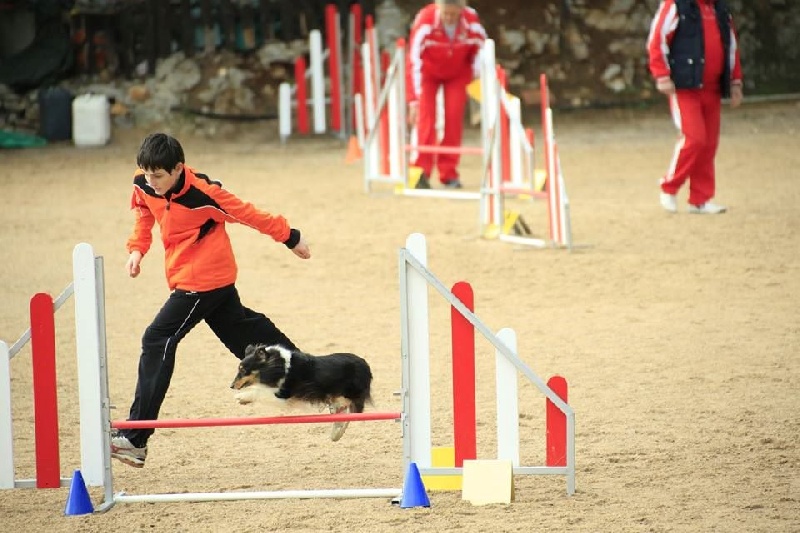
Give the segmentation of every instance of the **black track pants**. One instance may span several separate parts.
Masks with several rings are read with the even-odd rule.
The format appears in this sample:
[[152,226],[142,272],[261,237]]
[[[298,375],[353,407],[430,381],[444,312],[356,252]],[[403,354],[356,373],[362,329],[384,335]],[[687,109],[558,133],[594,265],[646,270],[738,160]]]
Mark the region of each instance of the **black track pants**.
[[[177,289],[173,291],[143,335],[135,397],[130,410],[129,420],[156,420],[168,389],[174,368],[177,345],[194,326],[204,319],[215,334],[237,358],[242,359],[247,345],[254,343],[279,344],[291,349],[297,349],[291,340],[277,328],[269,318],[242,305],[234,284],[226,287],[205,292],[189,292]],[[134,429],[121,432],[137,447],[143,447],[154,429]]]

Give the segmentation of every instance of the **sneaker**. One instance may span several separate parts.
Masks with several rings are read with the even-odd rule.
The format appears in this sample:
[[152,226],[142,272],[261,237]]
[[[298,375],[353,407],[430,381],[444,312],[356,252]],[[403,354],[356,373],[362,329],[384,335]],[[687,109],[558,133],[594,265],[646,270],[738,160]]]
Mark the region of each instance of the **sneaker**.
[[463,187],[459,179],[457,178],[442,183],[445,188],[454,189],[460,189]]
[[[350,422],[335,422],[332,426],[330,437],[333,442],[339,441],[344,434]],[[337,404],[328,406],[332,414],[337,414],[349,412],[349,405],[340,405]]]
[[130,442],[128,438],[123,436],[119,433],[112,434],[110,446],[111,448],[111,457],[116,459],[130,466],[137,468],[141,468],[144,466],[147,454],[147,447],[137,448]]
[[715,204],[711,202],[707,202],[700,205],[694,205],[690,204],[688,212],[694,214],[718,214],[725,213],[727,209],[726,207],[721,205]]
[[424,173],[423,172],[420,176],[420,177],[415,186],[415,189],[429,189],[431,188],[429,180],[429,176]]
[[677,208],[676,195],[672,195],[661,191],[660,196],[660,203],[663,208],[667,211],[673,213],[677,213]]

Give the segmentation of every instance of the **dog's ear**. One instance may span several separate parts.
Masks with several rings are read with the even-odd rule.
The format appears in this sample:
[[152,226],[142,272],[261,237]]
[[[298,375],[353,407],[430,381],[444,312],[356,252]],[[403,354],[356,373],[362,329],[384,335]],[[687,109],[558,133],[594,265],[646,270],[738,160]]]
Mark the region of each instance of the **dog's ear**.
[[272,351],[263,345],[258,345],[255,354],[256,352],[259,362],[266,363],[269,359]]
[[245,349],[244,353],[244,357],[248,357],[256,352],[257,346],[258,345],[253,344],[249,344]]

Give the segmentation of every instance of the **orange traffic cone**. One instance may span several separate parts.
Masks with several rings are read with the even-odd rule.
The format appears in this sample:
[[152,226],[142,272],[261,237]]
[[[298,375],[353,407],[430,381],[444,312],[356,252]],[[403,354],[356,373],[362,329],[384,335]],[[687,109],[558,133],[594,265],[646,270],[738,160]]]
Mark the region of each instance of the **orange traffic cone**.
[[350,164],[361,159],[362,153],[358,140],[355,136],[351,136],[348,143],[347,151],[345,161],[346,164]]

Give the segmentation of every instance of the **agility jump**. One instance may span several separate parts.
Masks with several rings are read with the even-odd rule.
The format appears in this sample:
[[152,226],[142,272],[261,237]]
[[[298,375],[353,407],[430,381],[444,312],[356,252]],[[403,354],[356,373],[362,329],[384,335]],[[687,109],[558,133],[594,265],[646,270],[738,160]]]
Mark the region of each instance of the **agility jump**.
[[[107,391],[106,367],[100,365],[101,356],[104,364],[106,338],[102,257],[95,257],[92,247],[87,244],[78,244],[73,251],[73,280],[54,302],[48,294],[40,293],[31,299],[31,327],[10,347],[0,340],[0,470],[0,489],[21,488],[48,488],[69,487],[70,477],[61,476],[58,433],[58,414],[55,367],[55,333],[54,314],[70,297],[74,297],[76,350],[78,367],[80,423],[81,461],[84,478],[89,485],[98,486],[103,485],[110,470],[108,430],[99,414],[104,408],[108,410]],[[34,383],[36,479],[15,479],[10,382],[10,361],[28,342],[32,342]]]
[[[146,427],[153,428],[207,427],[372,421],[399,421],[402,426],[402,472],[407,472],[412,464],[418,465],[420,473],[433,476],[460,474],[461,467],[439,468],[431,466],[430,390],[427,286],[435,288],[466,321],[493,344],[504,369],[500,374],[510,381],[498,384],[498,395],[506,414],[498,425],[498,456],[514,461],[514,474],[553,474],[566,476],[568,495],[575,491],[574,412],[568,404],[524,364],[516,354],[516,343],[505,333],[493,334],[453,292],[447,290],[427,267],[425,236],[413,233],[399,253],[401,304],[402,411],[398,412],[381,412],[265,417],[247,417],[134,421],[111,421],[106,356],[103,263],[88,244],[76,245],[73,255],[74,281],[58,299],[58,306],[42,307],[41,315],[50,315],[74,293],[80,403],[81,469],[87,486],[104,486],[104,499],[96,511],[106,511],[116,503],[298,498],[400,498],[403,488],[356,488],[340,489],[132,495],[114,492],[110,453],[110,428]],[[517,398],[509,393],[516,390],[516,372],[520,372],[546,396],[549,410],[558,410],[565,423],[559,447],[560,464],[553,464],[548,454],[548,466],[519,466],[518,418],[507,413],[517,413]],[[0,412],[0,428],[4,429],[0,443],[0,488],[66,487],[71,479],[58,475],[57,443],[55,465],[51,455],[40,463],[37,444],[37,472],[55,470],[57,476],[43,477],[41,484],[31,480],[15,480],[11,436],[9,348],[0,341],[0,393],[7,409]],[[36,399],[55,395],[55,381],[47,379],[47,389],[35,389]],[[44,430],[57,430],[57,418],[46,419]],[[458,432],[462,443],[471,431],[462,423]],[[26,333],[14,346],[15,354],[26,342]],[[38,339],[37,326],[32,325],[31,338]],[[460,459],[468,459],[474,454],[467,449]],[[474,436],[475,424],[473,420],[471,432]]]
[[[382,183],[393,186],[395,193],[410,196],[481,201],[479,221],[481,236],[539,247],[548,246],[572,247],[568,200],[557,156],[546,156],[545,174],[546,192],[538,191],[534,164],[533,133],[522,126],[519,99],[508,94],[505,89],[504,72],[496,65],[494,41],[487,39],[481,52],[480,98],[482,147],[443,148],[436,146],[419,146],[405,142],[408,136],[405,107],[405,42],[401,39],[397,42],[394,57],[384,74],[384,83],[379,85],[380,72],[375,50],[368,42],[361,46],[365,81],[363,95],[355,95],[358,141],[363,151],[365,193],[371,193],[374,184]],[[483,161],[480,191],[460,191],[414,188],[414,175],[409,166],[408,152],[456,153],[480,155]],[[548,240],[512,234],[504,202],[510,196],[548,199]],[[543,129],[546,155],[553,152],[555,143],[546,78],[542,76],[542,95],[548,94],[542,101]],[[549,123],[543,118],[550,113]]]

